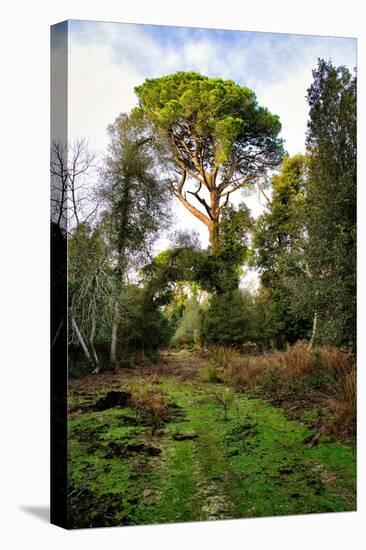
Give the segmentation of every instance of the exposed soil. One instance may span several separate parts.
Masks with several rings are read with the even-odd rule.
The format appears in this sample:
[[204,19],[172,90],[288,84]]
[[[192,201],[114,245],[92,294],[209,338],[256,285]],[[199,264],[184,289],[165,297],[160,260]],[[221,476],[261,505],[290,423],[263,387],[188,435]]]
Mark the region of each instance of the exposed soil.
[[120,407],[127,407],[128,403],[131,396],[130,392],[124,391],[109,391],[107,394],[99,399],[94,406],[94,410],[99,411],[103,411],[111,408]]

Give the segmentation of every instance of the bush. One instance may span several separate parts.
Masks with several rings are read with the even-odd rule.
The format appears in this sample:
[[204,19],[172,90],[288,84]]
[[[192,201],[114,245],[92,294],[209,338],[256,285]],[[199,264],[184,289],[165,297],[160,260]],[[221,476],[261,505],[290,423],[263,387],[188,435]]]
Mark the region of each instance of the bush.
[[126,351],[141,350],[144,352],[154,351],[168,344],[171,337],[171,333],[169,323],[160,310],[154,303],[146,302],[145,297],[142,290],[131,285],[126,295],[122,310],[123,316],[121,320],[118,338]]
[[167,419],[169,411],[169,404],[163,391],[154,385],[154,386],[139,384],[130,387],[131,396],[129,400],[129,405],[136,411],[139,416],[148,420],[152,427],[152,433],[153,435],[156,431],[163,423]]
[[203,382],[216,383],[222,383],[223,381],[222,372],[217,368],[213,366],[209,365],[207,365],[201,369],[199,373],[200,377]]
[[220,379],[220,381],[225,381],[234,385],[245,387],[250,385],[258,376],[262,369],[260,365],[250,357],[242,354],[233,348],[218,346],[211,350],[210,357],[210,367]]
[[211,363],[217,368],[223,371],[227,369],[234,359],[237,354],[233,348],[223,347],[224,346],[215,347],[211,350],[210,359]]
[[70,378],[80,378],[90,373],[91,368],[90,366],[90,362],[86,360],[84,353],[79,346],[77,346],[70,342],[69,347],[69,357],[68,374]]
[[326,347],[322,348],[323,358],[329,369],[330,364],[336,374],[336,382],[333,388],[332,394],[329,400],[329,404],[332,415],[327,427],[330,432],[339,436],[347,437],[355,435],[356,431],[357,417],[357,386],[356,367],[353,355],[345,351],[340,354],[334,354],[334,348]]
[[276,396],[278,395],[288,388],[284,374],[283,370],[279,365],[274,363],[266,366],[258,375],[256,379],[256,382],[264,391],[272,396]]
[[204,316],[203,327],[203,335],[206,342],[223,346],[241,346],[244,342],[253,340],[254,327],[253,308],[253,300],[250,294],[236,289],[235,291],[213,295],[208,309]]
[[357,414],[357,394],[356,373],[355,369],[345,375],[345,377],[339,380],[335,388],[335,396],[330,399],[330,406],[333,414],[333,418],[329,424],[329,431],[338,435],[345,436],[352,436],[356,434]]

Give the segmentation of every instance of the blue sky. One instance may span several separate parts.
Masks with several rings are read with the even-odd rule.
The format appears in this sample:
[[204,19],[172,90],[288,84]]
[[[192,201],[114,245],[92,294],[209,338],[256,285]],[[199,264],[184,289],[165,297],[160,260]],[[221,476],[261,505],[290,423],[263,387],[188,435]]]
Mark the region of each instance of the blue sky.
[[[103,152],[107,144],[106,128],[120,113],[129,111],[136,103],[136,97],[132,89],[147,78],[156,77],[182,70],[199,72],[208,76],[215,76],[233,80],[254,90],[260,104],[267,107],[280,117],[286,148],[291,155],[304,150],[307,115],[306,91],[312,80],[312,69],[316,67],[318,57],[329,59],[336,65],[346,65],[352,70],[356,65],[356,39],[346,38],[188,28],[82,21],[69,21],[69,141],[81,136],[88,138],[91,149]],[[192,226],[199,231],[203,245],[207,243],[206,229],[178,204],[176,208],[176,227]],[[256,196],[245,199],[257,215],[262,209]]]

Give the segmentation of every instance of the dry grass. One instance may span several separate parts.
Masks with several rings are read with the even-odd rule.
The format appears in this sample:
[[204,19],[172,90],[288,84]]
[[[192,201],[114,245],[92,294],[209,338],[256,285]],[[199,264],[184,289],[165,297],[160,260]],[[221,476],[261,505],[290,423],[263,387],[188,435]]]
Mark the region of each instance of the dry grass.
[[331,417],[328,421],[326,427],[329,432],[345,437],[356,435],[357,413],[357,395],[356,368],[351,371],[346,373],[344,377],[340,377],[334,388],[334,396],[329,399],[329,405],[331,413]]
[[316,394],[321,396],[327,407],[330,419],[325,423],[328,431],[342,435],[351,435],[355,433],[356,425],[356,368],[354,355],[347,351],[329,345],[309,349],[307,342],[299,342],[284,351],[277,351],[265,353],[258,356],[242,354],[230,348],[216,348],[212,353],[210,364],[220,378],[226,382],[240,388],[258,388],[268,396],[274,399],[306,399],[310,395]]
[[236,354],[229,366],[225,371],[225,380],[232,383],[237,386],[244,387],[250,387],[254,385],[263,370],[263,367],[258,360],[259,358],[248,357],[244,355]]
[[215,367],[224,371],[227,369],[238,354],[233,348],[219,346],[212,349],[210,357],[210,361]]
[[136,412],[140,417],[147,418],[152,427],[152,433],[153,435],[166,419],[169,413],[169,404],[163,391],[158,387],[140,383],[130,387],[131,396],[129,400],[129,404]]
[[223,371],[220,369],[216,367],[209,364],[203,367],[199,370],[199,377],[202,382],[213,383],[220,383],[224,381],[223,376]]

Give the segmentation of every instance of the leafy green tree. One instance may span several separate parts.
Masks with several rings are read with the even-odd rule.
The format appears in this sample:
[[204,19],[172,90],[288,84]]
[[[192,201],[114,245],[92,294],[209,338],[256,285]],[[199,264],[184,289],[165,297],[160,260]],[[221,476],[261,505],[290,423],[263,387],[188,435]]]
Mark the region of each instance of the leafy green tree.
[[253,341],[258,345],[258,349],[272,349],[273,347],[280,348],[284,347],[286,341],[290,341],[288,322],[289,315],[287,310],[283,308],[284,297],[276,294],[280,291],[261,285],[253,298],[254,302],[253,313],[253,318],[254,332]]
[[205,340],[209,343],[231,346],[237,346],[242,344],[247,341],[254,341],[255,333],[253,310],[253,298],[249,292],[243,291],[238,289],[233,291],[220,294],[214,294],[211,298],[209,307],[204,316],[203,325],[203,335]]
[[[284,345],[286,341],[293,342],[300,338],[307,338],[313,312],[312,308],[303,303],[301,307],[296,307],[294,298],[300,278],[309,279],[309,267],[305,252],[307,236],[306,196],[307,192],[307,179],[309,159],[301,154],[293,157],[286,157],[282,163],[280,173],[272,177],[272,194],[267,211],[258,218],[255,228],[253,242],[254,255],[252,261],[259,270],[263,287],[267,291],[262,293],[260,302],[265,302],[267,311],[265,316],[268,329],[268,336],[280,347]],[[272,326],[270,330],[267,323],[270,318]]]
[[219,293],[230,292],[238,288],[240,275],[242,274],[242,266],[248,260],[249,246],[249,237],[253,222],[249,210],[243,203],[236,208],[230,205],[224,208],[222,212],[220,224],[220,230],[217,241],[215,252],[210,249],[202,251],[194,266],[194,278],[201,286],[206,291]]
[[180,285],[194,282],[197,278],[196,274],[202,261],[202,255],[204,251],[182,243],[182,246],[163,251],[153,258],[151,262],[142,268],[141,272],[147,301],[154,302],[162,306],[169,304],[175,298],[175,294]]
[[280,119],[258,104],[254,92],[248,88],[239,86],[232,81],[206,77],[193,72],[180,72],[160,78],[150,79],[135,88],[140,105],[135,112],[140,114],[152,125],[155,135],[165,145],[164,170],[171,191],[191,213],[208,227],[211,247],[215,252],[219,242],[219,221],[224,208],[228,205],[230,195],[238,189],[255,185],[271,169],[278,165],[283,155],[282,141],[278,136],[281,129]]
[[345,67],[335,67],[329,62],[319,60],[317,69],[313,72],[314,81],[308,91],[308,100],[310,108],[307,138],[307,159],[298,156],[284,161],[280,175],[273,178],[273,191],[269,211],[258,220],[254,242],[256,251],[255,260],[261,271],[262,284],[269,290],[278,307],[279,318],[286,322],[283,328],[288,339],[303,337],[309,327],[306,322],[312,320],[312,333],[310,345],[316,340],[355,348],[356,316],[356,80]]
[[147,257],[149,248],[159,232],[169,220],[167,205],[168,197],[166,189],[162,184],[156,172],[150,137],[146,133],[146,126],[141,123],[141,119],[138,115],[120,115],[108,129],[110,141],[106,163],[103,173],[104,184],[101,193],[105,206],[103,218],[113,248],[115,252],[114,265],[115,282],[117,289],[117,297],[115,301],[112,327],[110,357],[112,365],[116,363],[116,356],[118,329],[121,313],[121,300],[129,271],[140,264],[143,259]]
[[201,250],[196,242],[181,236],[176,243],[176,247],[162,252],[154,258],[152,262],[144,267],[142,271],[147,292],[151,299],[159,300],[161,304],[167,304],[173,296],[174,291],[178,282],[197,283],[201,289],[209,293],[216,292],[220,293],[233,291],[237,288],[241,271],[241,267],[246,260],[249,248],[249,231],[252,226],[252,220],[248,209],[244,204],[235,209],[233,206],[228,206],[223,210],[219,237],[215,254],[210,250]]
[[329,62],[319,59],[317,68],[313,72],[313,82],[308,91],[308,101],[310,108],[307,137],[307,146],[310,157],[308,196],[307,200],[308,234],[307,255],[313,276],[312,291],[307,297],[312,300],[312,306],[319,314],[319,339],[355,349],[356,343],[356,195],[357,177],[356,173],[357,141],[356,130],[357,84],[356,77],[345,67],[335,67]]
[[118,339],[121,343],[123,355],[130,354],[137,350],[145,354],[149,354],[168,344],[172,335],[172,330],[168,321],[159,307],[155,303],[147,302],[145,296],[144,289],[134,285],[129,285],[124,288],[121,301],[121,308],[120,319],[118,329]]

